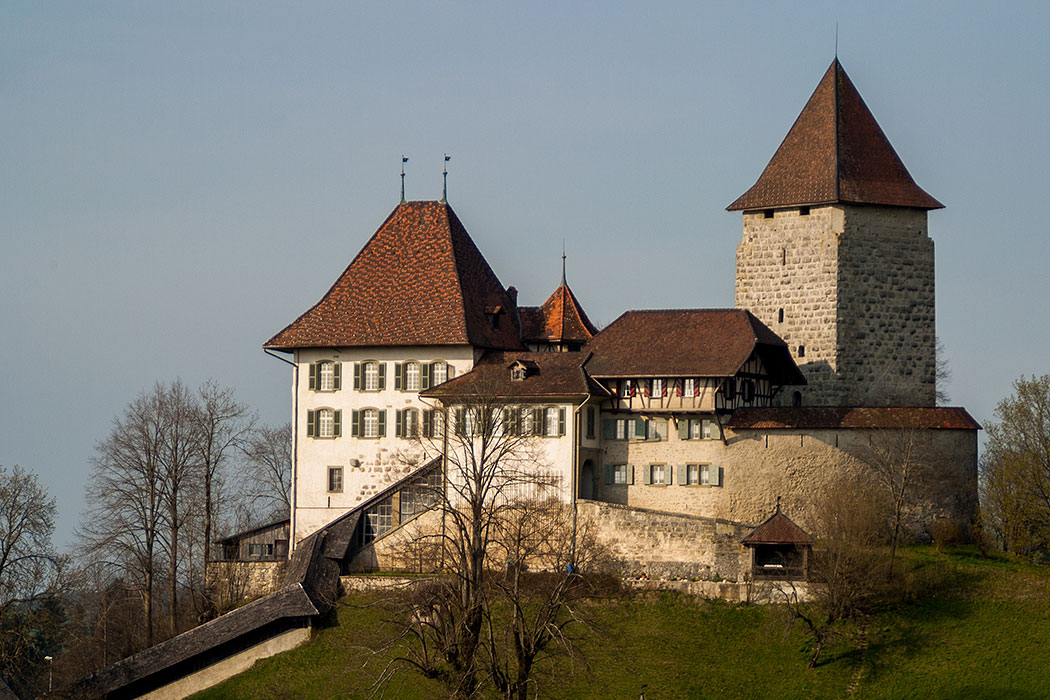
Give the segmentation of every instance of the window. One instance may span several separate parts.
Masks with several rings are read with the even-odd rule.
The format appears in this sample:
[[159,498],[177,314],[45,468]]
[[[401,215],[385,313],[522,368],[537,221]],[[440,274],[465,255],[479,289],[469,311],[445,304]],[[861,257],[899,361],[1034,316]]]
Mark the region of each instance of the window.
[[364,363],[364,385],[363,387],[365,391],[376,391],[379,389],[378,382],[378,363],[372,362]]
[[329,408],[319,409],[307,411],[307,436],[317,438],[334,438],[341,436],[341,411]]
[[274,547],[273,543],[248,543],[248,554],[249,558],[253,558],[272,557],[274,553]]
[[725,383],[723,387],[723,393],[725,401],[733,401],[736,395],[736,378],[730,378]]
[[[549,407],[545,409],[544,432],[545,436],[558,436],[564,434],[564,409],[559,409],[555,407]],[[561,422],[559,427],[559,414],[561,417]]]
[[513,367],[511,370],[511,379],[514,381],[524,381],[526,377],[526,372],[525,368],[521,367]]
[[366,438],[380,438],[386,436],[386,411],[372,408],[352,411],[352,435],[355,437]]
[[646,419],[638,418],[634,420],[634,435],[629,437],[638,440],[664,440],[667,436],[667,419]]
[[683,379],[683,395],[687,397],[695,396],[695,380],[691,378]]
[[395,389],[403,391],[419,391],[421,388],[421,365],[417,362],[412,361],[404,363],[395,364]]
[[632,465],[622,464],[605,464],[605,483],[608,485],[630,485],[634,483],[633,475],[634,471]]
[[798,345],[798,357],[801,358],[805,357],[805,347],[804,345],[800,345],[799,347]]
[[802,395],[800,391],[793,392],[792,403],[793,407],[801,407],[803,404],[803,400]]
[[444,413],[442,409],[428,409],[423,411],[423,436],[429,438],[441,438],[444,433]]
[[586,426],[586,437],[593,440],[596,436],[596,418],[597,410],[593,407],[588,407],[587,411]]
[[763,211],[763,215],[765,219],[770,219],[774,218],[774,210],[772,209],[767,209]]
[[457,435],[469,437],[475,436],[477,429],[477,409],[471,408],[462,408],[456,409],[455,416],[455,423],[454,427]]
[[651,396],[656,397],[662,397],[664,389],[664,379],[651,379]]
[[385,534],[391,530],[393,525],[393,508],[392,499],[389,497],[365,511],[362,532],[362,538],[365,542],[369,542]]
[[438,361],[430,364],[431,385],[437,385],[445,382],[450,376],[450,367],[444,361]]
[[333,493],[343,492],[343,467],[339,466],[332,466],[328,468],[328,492]]
[[409,438],[414,438],[419,436],[419,413],[418,409],[412,408],[407,408],[396,412],[396,422],[395,433],[396,437]]
[[782,323],[784,320],[784,310],[785,309],[781,308],[778,311],[778,322]]
[[330,392],[339,390],[341,387],[340,375],[341,363],[326,360],[309,364],[309,390]]
[[720,469],[718,466],[706,464],[699,465],[700,471],[700,485],[717,486],[721,485],[719,477],[720,473]]
[[615,421],[615,439],[620,440],[627,440],[627,427],[628,422],[627,419],[619,419]]
[[742,387],[743,391],[743,398],[745,402],[753,402],[755,395],[755,385],[753,380],[747,379],[749,380],[744,380]]
[[800,207],[799,212],[800,216],[808,216],[810,213],[810,207],[808,206],[804,206]]
[[631,387],[630,380],[625,379],[621,379],[618,383],[619,396],[622,398],[628,398],[631,394]]
[[365,409],[363,412],[363,422],[364,428],[362,436],[366,438],[371,438],[378,437],[378,411],[374,409]]
[[699,485],[700,481],[700,464],[690,464],[686,466],[686,478],[684,483],[688,485]]
[[668,467],[664,464],[652,464],[648,466],[649,474],[649,479],[648,483],[652,485],[666,485],[670,484],[670,476]]
[[679,440],[719,439],[720,433],[716,421],[709,419],[687,419],[683,418],[679,420]]

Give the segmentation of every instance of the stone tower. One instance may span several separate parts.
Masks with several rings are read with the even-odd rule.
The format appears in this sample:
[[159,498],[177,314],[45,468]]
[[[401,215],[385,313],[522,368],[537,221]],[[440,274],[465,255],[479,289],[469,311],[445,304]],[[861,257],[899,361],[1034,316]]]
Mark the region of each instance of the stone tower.
[[785,340],[809,384],[779,399],[784,404],[855,406],[934,406],[936,398],[936,364],[934,246],[927,232],[927,211],[944,206],[916,185],[836,57],[757,182],[727,209],[743,212],[743,237],[737,248],[735,306],[750,310]]

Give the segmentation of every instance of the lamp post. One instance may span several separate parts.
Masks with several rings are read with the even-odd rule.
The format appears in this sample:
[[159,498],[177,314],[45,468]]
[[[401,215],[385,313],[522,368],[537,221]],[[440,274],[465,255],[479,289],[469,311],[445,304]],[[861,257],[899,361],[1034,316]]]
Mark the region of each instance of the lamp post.
[[53,656],[48,655],[43,658],[49,665],[49,675],[48,694],[50,695],[52,691],[52,680]]

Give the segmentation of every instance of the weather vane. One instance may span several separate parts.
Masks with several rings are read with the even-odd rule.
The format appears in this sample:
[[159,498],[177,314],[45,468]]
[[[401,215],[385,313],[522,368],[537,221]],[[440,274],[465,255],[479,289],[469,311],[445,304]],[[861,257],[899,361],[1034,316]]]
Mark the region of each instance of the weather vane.
[[401,178],[401,204],[405,203],[405,163],[407,163],[409,159],[403,155],[402,158],[402,164],[400,176]]
[[447,164],[450,160],[451,156],[448,153],[444,154],[443,179],[443,187],[442,200],[443,202],[447,201]]

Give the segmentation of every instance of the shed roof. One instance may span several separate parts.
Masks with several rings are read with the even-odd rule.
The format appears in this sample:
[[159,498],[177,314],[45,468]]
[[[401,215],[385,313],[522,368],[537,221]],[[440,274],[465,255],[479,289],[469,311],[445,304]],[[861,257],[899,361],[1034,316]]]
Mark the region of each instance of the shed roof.
[[943,208],[942,204],[917,185],[836,57],[785,138],[755,184],[727,208],[732,211],[834,203],[874,204],[929,209]]
[[789,518],[781,512],[778,504],[776,512],[742,540],[745,545],[764,544],[787,544],[810,545],[814,543],[813,538]]
[[964,408],[958,407],[766,407],[762,408],[743,408],[735,411],[728,425],[734,430],[755,429],[838,429],[852,428],[889,429],[897,428],[978,430],[982,427]]

